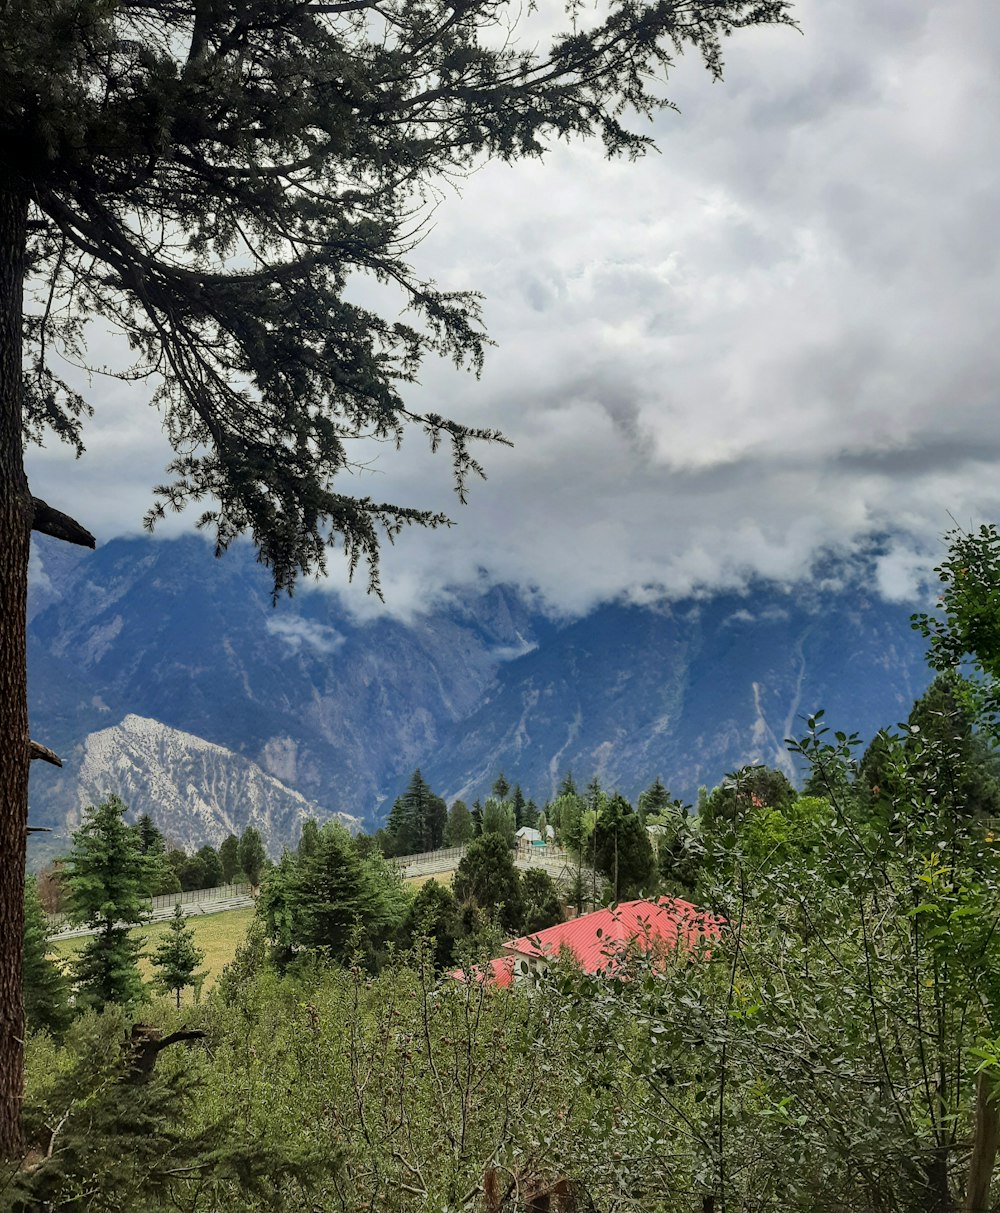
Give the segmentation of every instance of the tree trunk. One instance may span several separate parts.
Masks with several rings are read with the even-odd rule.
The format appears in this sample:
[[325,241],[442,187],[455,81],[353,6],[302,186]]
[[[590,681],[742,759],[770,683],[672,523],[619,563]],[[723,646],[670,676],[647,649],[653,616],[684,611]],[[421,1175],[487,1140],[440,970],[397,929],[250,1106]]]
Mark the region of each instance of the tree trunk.
[[22,1145],[20,1115],[23,1091],[24,1025],[22,978],[25,856],[29,759],[26,656],[27,569],[33,508],[23,467],[21,394],[23,285],[27,198],[0,187],[0,1159],[19,1156]]
[[1000,1110],[993,1092],[994,1076],[985,1069],[978,1074],[973,1149],[970,1164],[964,1213],[985,1213],[990,1207],[990,1187],[997,1154],[1000,1147]]

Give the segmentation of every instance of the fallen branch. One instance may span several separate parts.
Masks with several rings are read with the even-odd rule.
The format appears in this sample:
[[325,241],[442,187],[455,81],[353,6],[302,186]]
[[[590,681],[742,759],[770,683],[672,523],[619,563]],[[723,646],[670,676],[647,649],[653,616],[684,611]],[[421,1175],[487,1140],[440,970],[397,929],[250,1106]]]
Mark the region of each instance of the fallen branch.
[[96,540],[93,535],[71,517],[55,509],[39,498],[32,497],[34,510],[32,522],[32,530],[71,543],[92,549],[96,548]]

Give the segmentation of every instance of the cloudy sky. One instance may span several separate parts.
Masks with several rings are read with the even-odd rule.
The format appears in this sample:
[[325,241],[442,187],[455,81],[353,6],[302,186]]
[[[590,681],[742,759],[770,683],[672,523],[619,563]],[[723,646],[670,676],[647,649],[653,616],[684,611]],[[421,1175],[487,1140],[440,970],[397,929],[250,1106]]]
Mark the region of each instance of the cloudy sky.
[[[482,290],[494,349],[480,382],[445,365],[427,367],[413,402],[474,424],[500,426],[516,445],[481,451],[490,477],[461,509],[452,500],[447,455],[430,458],[415,433],[400,453],[385,449],[355,487],[380,498],[451,510],[458,525],[447,532],[406,534],[384,557],[383,578],[390,609],[409,610],[447,586],[482,578],[534,586],[555,609],[576,613],[605,598],[737,585],[756,574],[791,580],[807,575],[817,553],[865,549],[876,536],[887,545],[877,573],[887,595],[906,595],[942,551],[940,536],[952,524],[1000,518],[1000,281],[997,264],[1000,187],[1000,18],[980,0],[841,0],[835,4],[805,0],[794,9],[802,27],[747,31],[728,43],[726,83],[714,84],[695,61],[679,64],[668,91],[682,112],[662,114],[654,128],[660,151],[637,164],[602,161],[598,146],[557,146],[543,163],[485,167],[440,206],[415,262],[443,286]],[[90,393],[98,411],[79,465],[54,447],[30,456],[33,491],[75,512],[104,539],[135,531],[170,452],[140,388],[101,380]]]

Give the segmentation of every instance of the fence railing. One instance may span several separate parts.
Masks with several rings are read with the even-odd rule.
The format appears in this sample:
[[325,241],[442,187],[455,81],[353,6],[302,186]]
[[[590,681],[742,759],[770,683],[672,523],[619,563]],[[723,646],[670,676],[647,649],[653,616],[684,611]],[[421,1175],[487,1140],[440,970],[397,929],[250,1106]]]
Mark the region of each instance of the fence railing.
[[[150,910],[154,915],[164,910],[171,910],[178,902],[183,906],[229,900],[250,896],[253,891],[252,885],[231,883],[206,889],[194,890],[157,895],[150,898]],[[48,924],[50,933],[59,933],[69,926],[66,913],[48,914]]]
[[177,893],[170,893],[153,896],[151,900],[151,909],[155,912],[162,909],[172,909],[178,902],[182,905],[219,900],[224,900],[251,895],[253,886],[246,884],[227,884],[211,888]]
[[403,868],[420,865],[427,862],[444,862],[452,860],[457,864],[465,854],[466,847],[462,846],[458,846],[436,850],[392,857],[391,862]]

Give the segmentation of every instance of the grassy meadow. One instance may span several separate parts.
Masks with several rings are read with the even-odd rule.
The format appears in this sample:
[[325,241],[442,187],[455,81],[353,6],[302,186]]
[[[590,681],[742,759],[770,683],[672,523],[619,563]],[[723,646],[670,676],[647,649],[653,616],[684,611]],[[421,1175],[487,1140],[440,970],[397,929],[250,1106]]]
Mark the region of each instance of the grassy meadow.
[[[243,939],[254,912],[254,907],[248,906],[214,914],[194,915],[187,920],[194,934],[196,946],[206,953],[200,970],[207,973],[203,989],[206,993],[214,983],[222,969],[233,957],[236,947]],[[147,955],[153,951],[168,928],[168,922],[164,921],[136,929],[133,934],[142,939],[144,953],[140,966],[144,978],[148,980],[153,977],[153,969]],[[52,941],[50,951],[53,956],[67,964],[76,956],[86,941],[86,936]],[[188,989],[181,1000],[192,998],[192,991]]]

